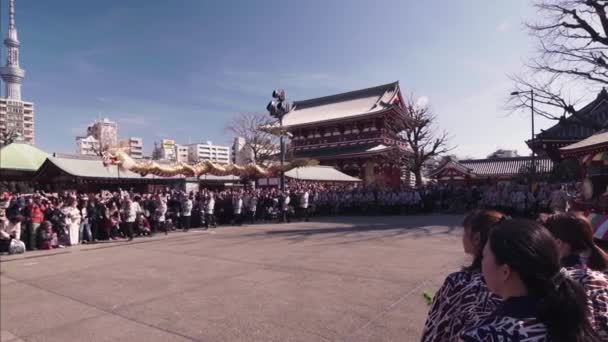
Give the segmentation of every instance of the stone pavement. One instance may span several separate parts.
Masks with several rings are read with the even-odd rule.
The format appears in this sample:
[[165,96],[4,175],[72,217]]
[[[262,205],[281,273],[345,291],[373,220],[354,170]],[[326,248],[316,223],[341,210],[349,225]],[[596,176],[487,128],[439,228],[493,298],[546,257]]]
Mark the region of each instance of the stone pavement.
[[1,341],[338,341],[418,341],[428,307],[422,297],[424,291],[434,292],[446,275],[462,266],[460,216],[427,216],[330,218],[307,223],[271,224],[237,227],[220,227],[213,233],[194,230],[127,242],[107,243],[0,257],[0,321]]

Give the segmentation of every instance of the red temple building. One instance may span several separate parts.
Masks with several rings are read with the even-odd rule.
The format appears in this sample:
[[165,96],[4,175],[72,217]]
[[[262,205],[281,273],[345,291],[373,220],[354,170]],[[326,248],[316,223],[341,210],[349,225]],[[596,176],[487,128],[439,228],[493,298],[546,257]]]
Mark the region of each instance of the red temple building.
[[536,135],[533,140],[526,141],[529,147],[540,156],[547,156],[555,161],[561,160],[563,156],[560,153],[560,148],[573,144],[589,137],[603,129],[608,127],[608,91],[604,88],[594,100],[582,108],[577,112],[577,116],[572,115],[559,121],[558,123]]
[[345,173],[363,180],[366,185],[374,184],[389,187],[398,187],[401,183],[401,170],[404,158],[408,155],[407,143],[398,135],[408,127],[408,116],[398,81],[370,88],[301,101],[294,102],[292,110],[283,117],[283,126],[292,136],[288,151],[289,156],[297,158],[313,158],[319,160],[322,165],[330,165]]

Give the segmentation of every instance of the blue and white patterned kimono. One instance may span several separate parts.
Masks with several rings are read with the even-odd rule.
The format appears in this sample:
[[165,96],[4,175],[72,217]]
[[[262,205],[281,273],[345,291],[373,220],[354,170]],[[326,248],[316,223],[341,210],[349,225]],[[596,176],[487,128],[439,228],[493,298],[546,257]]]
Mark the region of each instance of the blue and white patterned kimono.
[[589,320],[593,328],[599,337],[604,341],[608,341],[608,275],[601,272],[591,270],[587,268],[579,255],[572,255],[561,259],[561,264],[566,270],[568,276],[582,285],[587,296],[587,305],[589,312]]
[[422,342],[451,341],[457,340],[462,331],[473,326],[494,312],[500,303],[500,299],[489,291],[480,272],[464,270],[450,274],[435,295],[425,325],[422,337]]
[[461,341],[470,342],[516,342],[541,342],[550,341],[546,325],[536,318],[537,314],[537,300],[531,297],[525,296],[523,297],[515,297],[507,299],[502,305],[491,317],[484,320],[478,325],[463,332],[461,336]]

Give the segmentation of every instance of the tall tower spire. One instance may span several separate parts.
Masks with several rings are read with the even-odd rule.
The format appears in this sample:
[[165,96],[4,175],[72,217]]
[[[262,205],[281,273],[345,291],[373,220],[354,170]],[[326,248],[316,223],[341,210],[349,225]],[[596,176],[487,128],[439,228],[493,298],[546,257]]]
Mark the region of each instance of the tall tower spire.
[[21,101],[21,84],[25,75],[25,71],[19,67],[19,49],[20,43],[18,40],[17,31],[15,21],[15,0],[9,0],[9,25],[6,39],[4,40],[4,44],[7,50],[7,58],[5,67],[0,68],[0,75],[5,84],[5,95],[8,99]]

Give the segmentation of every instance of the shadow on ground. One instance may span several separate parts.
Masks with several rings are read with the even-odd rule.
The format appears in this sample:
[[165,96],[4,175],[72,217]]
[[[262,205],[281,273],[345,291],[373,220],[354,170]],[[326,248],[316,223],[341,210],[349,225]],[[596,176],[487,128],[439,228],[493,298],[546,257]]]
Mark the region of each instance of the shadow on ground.
[[[446,222],[435,222],[432,216],[424,217],[426,216],[416,217],[416,221],[406,220],[402,220],[398,217],[392,217],[386,222],[374,222],[373,217],[366,217],[356,222],[337,227],[333,226],[325,228],[306,228],[306,222],[300,222],[296,223],[299,227],[296,229],[273,229],[255,232],[243,235],[252,238],[278,237],[286,239],[294,243],[306,241],[312,238],[319,237],[325,238],[329,236],[339,238],[354,238],[359,237],[360,239],[352,239],[340,242],[339,244],[348,244],[366,241],[398,237],[404,235],[412,239],[441,235],[448,235],[459,234],[459,228],[462,227],[453,223],[458,221]],[[321,223],[334,224],[340,222],[339,219],[329,218],[315,219],[315,223]],[[378,219],[387,220],[386,217]]]

